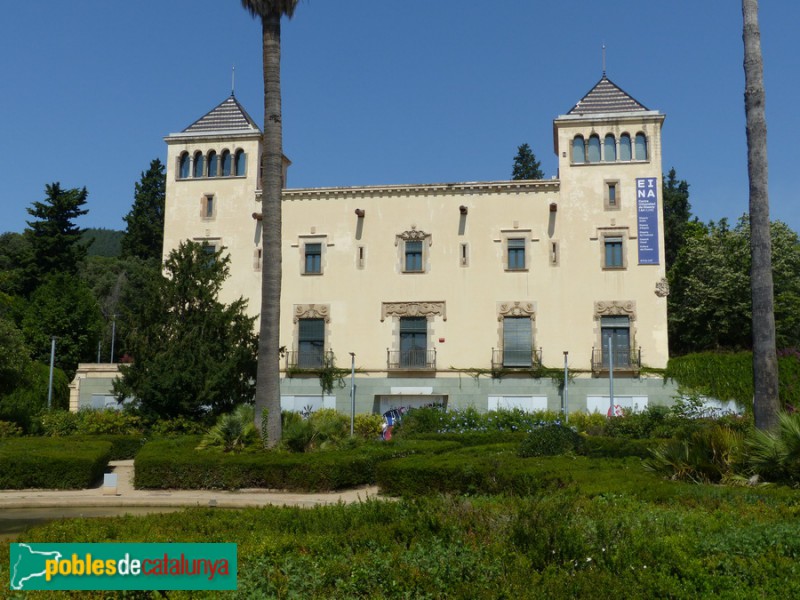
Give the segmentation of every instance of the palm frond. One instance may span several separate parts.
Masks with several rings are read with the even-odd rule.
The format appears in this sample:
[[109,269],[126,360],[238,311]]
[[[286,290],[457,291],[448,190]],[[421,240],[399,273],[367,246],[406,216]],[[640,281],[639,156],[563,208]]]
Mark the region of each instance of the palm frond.
[[261,18],[272,15],[286,16],[291,18],[300,0],[241,0],[242,5],[252,16]]

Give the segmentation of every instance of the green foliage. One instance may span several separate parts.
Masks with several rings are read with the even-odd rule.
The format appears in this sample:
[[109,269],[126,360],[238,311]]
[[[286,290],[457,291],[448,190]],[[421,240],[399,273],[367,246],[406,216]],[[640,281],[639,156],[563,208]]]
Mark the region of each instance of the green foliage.
[[[685,242],[668,273],[670,292],[668,299],[668,311],[671,354],[678,355],[690,352],[724,349],[733,350],[750,349],[752,340],[750,280],[750,228],[748,218],[744,215],[732,230],[726,221],[705,225],[695,222],[688,224],[684,233]],[[800,239],[788,226],[774,221],[771,225],[776,334],[778,348],[800,346],[800,278],[796,277],[800,269]]]
[[45,411],[41,416],[41,431],[43,435],[55,437],[74,435],[123,435],[134,436],[141,435],[143,431],[142,419],[137,415],[113,409],[99,410],[84,408],[75,413],[64,410]]
[[153,260],[160,261],[162,253],[163,241],[166,177],[163,163],[157,158],[150,162],[149,170],[142,172],[140,181],[135,184],[134,202],[130,211],[124,218],[127,227],[121,245],[123,257],[135,257],[145,260]]
[[551,456],[573,453],[580,449],[582,442],[581,436],[571,428],[557,424],[546,424],[531,431],[523,441],[519,448],[518,455],[524,458],[532,457]]
[[284,412],[282,416],[283,427],[281,443],[282,447],[293,452],[307,452],[315,450],[332,448],[339,444],[349,436],[349,418],[333,409],[320,409],[310,414],[308,418],[304,418],[298,413]]
[[253,320],[245,314],[246,302],[241,298],[228,306],[218,301],[218,294],[229,273],[229,258],[218,251],[211,260],[201,244],[186,242],[171,252],[165,264],[166,277],[159,277],[152,286],[139,291],[147,296],[140,319],[127,340],[134,363],[120,367],[122,377],[114,383],[114,390],[119,398],[134,397],[147,418],[201,417],[207,412],[218,414],[232,410],[233,406],[253,400],[257,339],[253,331]]
[[[694,393],[716,398],[724,401],[733,400],[748,411],[752,410],[753,386],[752,352],[703,352],[669,359],[665,377],[673,379],[682,387],[690,390]],[[800,406],[800,354],[795,348],[778,352],[779,384],[779,395],[782,406]]]
[[667,176],[663,177],[662,192],[663,197],[665,265],[668,272],[684,245],[691,216],[691,205],[689,201],[689,184],[684,180],[678,180],[675,169],[671,168]]
[[800,483],[800,414],[781,412],[779,416],[779,428],[775,431],[765,431],[754,428],[746,440],[747,458],[748,464],[752,471],[767,481],[787,484],[797,487]]
[[4,319],[0,313],[0,396],[14,390],[23,380],[24,374],[29,367],[30,359],[30,353],[25,343],[23,334],[11,321]]
[[447,442],[453,442],[458,444],[463,447],[482,446],[507,443],[520,444],[527,434],[525,431],[492,431],[490,432],[441,433],[423,433],[407,434],[403,435],[401,439],[406,440],[421,440]]
[[[36,433],[39,423],[38,415],[47,408],[47,404],[49,380],[49,365],[31,361],[26,368],[22,381],[13,391],[0,397],[0,419],[12,421],[22,428],[26,434]],[[52,409],[67,409],[69,404],[69,381],[65,373],[60,369],[54,369],[53,382]]]
[[540,167],[541,163],[536,158],[529,144],[525,143],[518,147],[518,151],[514,159],[512,174],[512,180],[540,180],[544,178],[544,174]]
[[88,228],[83,231],[81,239],[82,245],[87,248],[87,257],[119,257],[121,252],[121,243],[124,233],[121,231],[102,228]]
[[75,276],[65,273],[50,275],[34,292],[28,305],[22,323],[22,329],[34,359],[49,364],[51,349],[51,337],[56,336],[55,365],[65,371],[70,379],[74,376],[79,362],[95,361],[102,323],[102,317],[98,304],[87,286]]
[[26,294],[34,283],[30,280],[33,267],[33,252],[29,236],[17,233],[9,232],[0,234],[0,299],[3,294],[20,297]]
[[29,222],[24,234],[30,242],[33,258],[31,269],[26,275],[28,292],[32,291],[36,284],[47,276],[59,273],[68,275],[76,273],[79,262],[86,256],[86,248],[80,243],[83,232],[73,221],[89,211],[82,208],[86,203],[88,194],[86,188],[63,190],[57,182],[45,186],[46,196],[43,202],[35,201],[27,211],[35,219]]
[[374,440],[380,437],[382,432],[383,419],[381,415],[368,413],[359,413],[354,416],[354,435],[365,440]]
[[51,489],[78,489],[90,487],[102,474],[108,462],[111,451],[111,444],[107,442],[85,442],[66,439],[32,438],[0,438],[0,489],[46,488]]
[[196,420],[189,419],[185,417],[177,417],[170,419],[157,420],[149,424],[148,432],[151,436],[158,437],[170,437],[186,435],[196,435],[204,433],[206,430],[204,423]]
[[0,420],[0,438],[13,437],[19,436],[23,434],[22,428],[18,426],[13,422],[5,421]]
[[231,412],[220,415],[215,424],[204,436],[197,449],[218,448],[225,452],[236,452],[255,447],[259,439],[254,422],[254,411],[252,405],[240,405]]
[[146,438],[139,434],[126,434],[101,433],[97,434],[76,434],[71,436],[68,440],[76,442],[108,442],[111,446],[111,452],[108,460],[114,461],[134,459],[136,455],[146,442]]
[[651,457],[653,449],[664,441],[659,439],[632,439],[621,437],[609,437],[594,435],[585,435],[578,450],[579,454],[593,458],[619,458],[632,457],[647,458]]
[[676,480],[691,481],[697,483],[734,483],[737,479],[736,474],[743,463],[743,452],[744,436],[740,433],[720,424],[696,430],[683,438],[676,438],[652,450],[652,457],[643,461],[644,468]]
[[456,434],[498,432],[528,432],[544,423],[560,422],[563,417],[560,413],[545,411],[526,412],[519,409],[504,409],[482,413],[473,407],[445,411],[442,406],[409,409],[404,415],[399,425],[393,432],[401,437],[423,433],[451,433]]

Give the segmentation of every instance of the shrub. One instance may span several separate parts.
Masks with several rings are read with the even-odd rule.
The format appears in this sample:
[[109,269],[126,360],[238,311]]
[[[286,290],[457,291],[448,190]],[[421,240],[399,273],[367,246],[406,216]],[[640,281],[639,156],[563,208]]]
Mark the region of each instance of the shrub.
[[304,452],[335,447],[349,437],[349,418],[333,409],[320,409],[310,414],[308,418],[304,418],[300,413],[286,412],[282,414],[283,427],[281,443],[282,448],[295,452]]
[[41,416],[41,428],[44,435],[56,437],[75,434],[86,435],[102,434],[125,435],[140,435],[143,429],[140,416],[112,409],[99,410],[83,408],[76,413],[60,410],[45,411]]
[[790,484],[796,486],[800,483],[800,414],[781,412],[779,416],[779,425],[776,431],[762,431],[754,428],[746,440],[747,462],[752,471],[768,481]]
[[416,440],[445,441],[454,442],[462,446],[481,446],[490,444],[509,443],[514,443],[519,444],[526,437],[527,433],[523,431],[515,432],[505,431],[483,432],[450,433],[423,433],[407,435],[402,438],[404,440]]
[[145,443],[145,438],[141,435],[97,434],[99,435],[75,435],[68,438],[71,441],[88,442],[107,442],[111,444],[111,451],[109,459],[113,461],[133,459]]
[[642,462],[646,469],[678,480],[691,481],[697,483],[730,483],[738,480],[736,471],[741,470],[744,435],[724,426],[715,425],[700,429],[691,433],[686,437],[669,441],[652,451],[652,457]]
[[0,438],[21,436],[22,432],[22,428],[16,425],[15,423],[7,421],[0,421]]
[[52,410],[41,413],[41,427],[43,435],[55,437],[71,435],[77,433],[79,417],[77,413],[73,413],[65,410]]
[[233,412],[224,414],[219,416],[216,423],[204,436],[197,448],[199,450],[210,448],[218,448],[225,452],[237,452],[249,448],[255,447],[258,441],[258,436],[254,421],[254,410],[252,406],[244,404],[238,406]]
[[567,424],[571,427],[575,428],[580,433],[587,433],[591,435],[601,435],[604,430],[607,420],[607,415],[597,412],[590,413],[584,412],[575,412],[569,414]]
[[582,440],[581,436],[571,428],[557,424],[548,424],[535,429],[523,440],[519,450],[519,457],[551,456],[573,452],[580,448]]
[[165,437],[183,435],[193,435],[205,433],[206,428],[202,422],[184,417],[177,417],[171,419],[157,420],[150,425],[149,430],[150,435],[160,437]]
[[354,435],[367,440],[373,440],[379,438],[382,432],[383,419],[381,415],[375,414],[365,414],[356,414],[354,418]]
[[107,442],[87,442],[70,439],[28,438],[7,438],[0,441],[0,489],[19,489],[34,488],[57,489],[78,489],[90,487],[103,474],[111,453],[111,444]]
[[594,458],[622,458],[630,456],[644,458],[648,458],[652,455],[650,451],[663,442],[657,439],[638,439],[618,438],[588,435],[584,435],[578,452],[582,455]]

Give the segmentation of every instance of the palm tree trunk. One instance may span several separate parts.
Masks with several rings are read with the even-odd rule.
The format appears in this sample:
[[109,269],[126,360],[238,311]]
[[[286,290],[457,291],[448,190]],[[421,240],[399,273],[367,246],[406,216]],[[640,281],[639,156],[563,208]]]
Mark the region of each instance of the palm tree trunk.
[[259,432],[263,432],[262,421],[263,411],[267,410],[266,445],[273,448],[280,440],[281,432],[279,351],[280,342],[281,253],[282,134],[280,82],[280,26],[281,14],[277,11],[271,11],[268,15],[262,16],[263,62],[265,94],[264,99],[264,128],[261,159],[262,217],[262,285],[257,380],[255,399],[255,419]]
[[754,392],[754,415],[756,428],[765,430],[777,428],[779,407],[778,388],[778,373],[776,349],[768,189],[767,135],[765,111],[765,94],[763,82],[763,67],[758,20],[758,0],[742,0],[744,53],[746,128],[747,132],[751,243],[751,274]]

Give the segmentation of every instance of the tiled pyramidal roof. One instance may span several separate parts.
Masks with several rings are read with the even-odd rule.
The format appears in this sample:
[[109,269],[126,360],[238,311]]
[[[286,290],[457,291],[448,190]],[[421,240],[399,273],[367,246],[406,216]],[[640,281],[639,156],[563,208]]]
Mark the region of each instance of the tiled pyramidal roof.
[[232,94],[223,102],[185,129],[182,133],[208,133],[237,131],[260,132],[259,127]]
[[567,114],[575,115],[648,111],[648,109],[612,82],[603,74],[601,79]]

